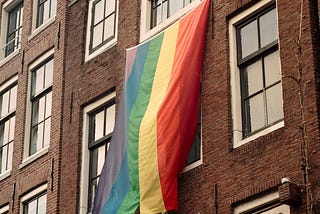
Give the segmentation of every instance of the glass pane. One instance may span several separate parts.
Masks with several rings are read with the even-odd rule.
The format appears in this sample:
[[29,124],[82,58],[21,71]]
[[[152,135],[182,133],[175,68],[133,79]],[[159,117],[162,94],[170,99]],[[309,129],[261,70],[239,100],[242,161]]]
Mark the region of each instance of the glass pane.
[[269,12],[263,15],[260,19],[260,27],[261,43],[261,47],[265,47],[264,46],[269,44],[272,42],[277,40],[277,26],[276,9],[274,9]]
[[249,101],[250,118],[251,128],[251,132],[253,132],[265,126],[265,119],[264,113],[265,115],[264,106],[263,95],[262,93],[252,97]]
[[43,19],[44,15],[44,6],[42,3],[40,6],[39,4],[38,12],[37,27],[41,25],[44,21]]
[[45,114],[45,118],[47,118],[51,116],[52,102],[52,92],[49,92],[46,96],[46,105]]
[[10,120],[9,136],[9,142],[13,141],[14,139],[14,135],[15,121],[15,117],[12,117]]
[[248,95],[250,95],[262,89],[263,89],[263,84],[262,61],[260,60],[250,65],[245,69],[247,76]]
[[105,159],[105,153],[106,149],[104,144],[103,146],[99,147],[98,150],[97,168],[97,175],[100,175],[101,174],[101,170],[102,170]]
[[96,3],[93,6],[94,8],[93,13],[94,11],[93,17],[94,15],[94,25],[96,25],[96,24],[104,19],[104,0],[100,0],[100,1]]
[[113,0],[106,0],[106,15],[104,16],[107,16],[111,14],[111,13],[115,11],[115,2],[117,1]]
[[7,154],[8,150],[7,152],[8,147],[7,146],[3,146],[5,147],[2,147],[2,163],[1,172],[5,172],[7,168]]
[[3,150],[1,146],[0,148],[0,175],[3,171],[2,170],[3,161],[2,158],[3,154],[2,156]]
[[44,120],[45,108],[45,97],[41,97],[39,100],[39,104],[38,115],[38,122],[40,122]]
[[155,18],[154,22],[155,26],[159,25],[161,23],[162,19],[162,6],[158,6],[154,11],[154,13],[155,13],[153,18]]
[[8,143],[9,135],[10,122],[9,120],[5,122],[4,125],[4,130],[3,135],[4,133],[3,141],[3,145],[7,144]]
[[45,87],[47,87],[51,85],[52,85],[53,79],[53,60],[50,60],[45,66]]
[[10,108],[9,110],[10,112],[16,109],[17,92],[17,86],[16,86],[12,88],[10,94],[10,105],[9,109]]
[[280,60],[279,52],[280,51],[275,51],[277,52],[274,52],[264,58],[265,74],[266,82],[266,86],[268,86],[280,80],[281,80]]
[[[162,3],[162,16],[159,20],[161,21],[159,22],[162,22],[166,19],[168,18],[168,1],[166,1]],[[160,13],[158,14],[161,14],[161,10]],[[159,8],[161,8],[160,6]]]
[[48,118],[45,122],[44,138],[44,147],[48,146],[50,144],[50,140],[51,126],[51,118]]
[[33,128],[32,127],[31,133],[31,137],[30,146],[29,150],[31,156],[33,154],[37,151],[37,147],[38,133],[38,128],[37,126]]
[[37,148],[36,146],[37,151],[41,150],[43,148],[43,144],[44,128],[44,123],[40,123],[37,127],[38,127],[38,135],[37,144]]
[[104,135],[104,111],[103,111],[99,112],[99,113],[95,115],[95,131],[94,129],[95,136],[94,134],[95,138],[94,139],[95,141],[103,137]]
[[32,125],[34,125],[38,124],[39,110],[39,100],[37,100],[33,102],[32,111]]
[[201,126],[199,123],[197,130],[193,143],[188,156],[186,164],[191,164],[199,160],[200,160],[200,156],[201,150],[200,152],[201,142]]
[[46,214],[46,194],[44,195],[40,197],[39,196],[38,203],[38,214]]
[[37,210],[37,200],[34,200],[32,201],[27,204],[28,208],[27,210],[29,211],[26,213],[31,214],[36,214]]
[[40,92],[44,87],[44,66],[41,66],[37,71],[36,69],[35,76],[35,80],[34,84],[35,84],[33,95]]
[[183,1],[179,0],[169,0],[169,17],[173,15],[179,11],[179,10],[183,8]]
[[47,0],[44,4],[44,11],[43,18],[43,22],[45,22],[49,19],[50,13],[50,4],[49,6],[50,2],[49,1],[51,0]]
[[268,123],[271,124],[283,118],[283,111],[282,88],[281,83],[278,84],[272,87],[266,91],[267,101]]
[[90,155],[91,161],[90,159],[90,164],[91,178],[93,178],[97,176],[98,159],[98,148],[93,149],[95,150],[91,150]]
[[56,14],[57,7],[57,3],[56,0],[51,0],[51,6],[50,17],[54,17]]
[[18,22],[17,23],[18,17],[18,11],[17,9],[19,8],[14,9],[16,10],[10,12],[9,14],[8,27],[8,35],[12,34],[16,30],[18,26],[17,24]]
[[107,135],[113,132],[115,121],[115,105],[110,106],[107,110],[106,121],[106,126],[105,135]]
[[105,23],[104,34],[104,41],[105,41],[114,35],[114,28],[115,24],[114,21],[115,15],[111,15],[113,16],[108,17],[108,19],[106,19],[104,23]]
[[102,43],[103,31],[103,22],[93,28],[93,32],[92,36],[93,34],[92,43],[92,48],[94,48],[98,45]]
[[8,151],[7,170],[8,170],[12,169],[12,165],[13,151],[13,144],[15,143],[11,142],[8,146]]
[[249,55],[258,50],[258,37],[257,22],[256,20],[248,24],[240,29],[241,45],[241,58],[243,58]]
[[4,124],[0,124],[0,148],[3,144],[4,146]]
[[9,113],[8,109],[9,110],[8,106],[9,108],[9,91],[5,93],[4,93],[1,98],[2,98],[1,103],[1,117]]

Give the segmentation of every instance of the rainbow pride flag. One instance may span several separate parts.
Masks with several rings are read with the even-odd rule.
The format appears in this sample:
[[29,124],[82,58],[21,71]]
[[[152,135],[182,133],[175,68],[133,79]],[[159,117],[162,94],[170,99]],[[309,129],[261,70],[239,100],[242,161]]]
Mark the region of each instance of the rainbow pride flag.
[[193,141],[197,126],[200,83],[200,74],[202,67],[202,61],[209,5],[209,0],[204,0],[194,10],[177,22],[150,40],[135,47],[127,50],[126,67],[124,84],[117,116],[115,128],[95,196],[93,213],[117,214],[115,213],[132,214],[140,207],[140,213],[147,214],[159,213],[178,209],[178,189],[177,178],[179,173],[183,168]]

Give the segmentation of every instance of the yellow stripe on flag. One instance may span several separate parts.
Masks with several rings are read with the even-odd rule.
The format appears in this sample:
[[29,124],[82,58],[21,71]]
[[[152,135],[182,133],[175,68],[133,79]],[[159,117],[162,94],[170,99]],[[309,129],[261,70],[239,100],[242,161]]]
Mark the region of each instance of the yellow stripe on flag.
[[159,59],[154,78],[149,104],[140,126],[139,147],[139,170],[140,192],[140,213],[157,213],[166,211],[163,200],[158,169],[157,135],[156,137],[157,129],[157,113],[160,106],[165,95],[171,74],[174,57],[179,26],[178,22],[165,31],[160,53]]

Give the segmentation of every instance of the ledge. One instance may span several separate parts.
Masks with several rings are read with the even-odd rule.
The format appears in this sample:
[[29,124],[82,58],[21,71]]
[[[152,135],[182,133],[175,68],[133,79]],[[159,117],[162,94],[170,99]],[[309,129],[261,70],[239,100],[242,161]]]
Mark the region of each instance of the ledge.
[[48,153],[49,149],[49,147],[46,147],[42,149],[31,156],[30,156],[22,161],[23,162],[19,165],[19,169],[22,169],[23,168],[34,161]]
[[55,20],[55,16],[53,17],[52,17],[44,23],[32,31],[31,35],[28,37],[28,41],[29,41],[45,29],[52,24]]
[[7,171],[1,174],[0,175],[0,181],[1,181],[10,176],[11,176],[11,171],[13,170],[7,170]]
[[13,52],[8,56],[4,58],[0,61],[0,67],[1,67],[9,61],[20,53],[20,49],[18,49]]

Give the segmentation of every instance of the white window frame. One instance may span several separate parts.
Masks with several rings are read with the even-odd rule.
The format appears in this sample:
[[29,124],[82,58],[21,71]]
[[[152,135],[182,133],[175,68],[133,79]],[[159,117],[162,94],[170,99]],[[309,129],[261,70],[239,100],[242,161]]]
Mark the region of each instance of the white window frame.
[[116,45],[117,44],[118,34],[118,28],[119,0],[115,0],[116,7],[115,16],[116,16],[115,21],[115,33],[114,38],[91,53],[90,54],[90,49],[91,31],[90,33],[92,18],[92,7],[94,0],[89,0],[88,11],[86,36],[85,55],[85,62],[86,62],[99,55],[104,52],[108,49]]
[[[3,50],[3,48],[6,44],[7,35],[8,27],[7,28],[8,22],[8,15],[10,11],[11,10],[16,6],[24,0],[9,0],[3,4],[2,8],[1,27],[0,34],[1,32],[0,39],[0,66],[4,65],[7,62],[19,53],[21,45],[17,46],[19,47],[7,56],[5,56],[5,50]],[[21,42],[21,37],[20,40]]]
[[31,82],[32,74],[31,76],[32,70],[33,70],[38,66],[54,55],[54,49],[51,49],[40,57],[34,62],[29,66],[28,85],[27,101],[26,110],[26,120],[25,131],[24,142],[23,159],[22,163],[19,166],[20,169],[24,167],[39,158],[47,153],[48,153],[50,145],[49,145],[45,147],[33,154],[33,155],[29,156],[30,136],[31,125],[32,109],[32,102],[30,101],[31,95]]
[[285,214],[289,214],[290,212],[290,206],[284,204],[280,204],[279,201],[279,192],[277,191],[270,193],[270,194],[255,198],[255,199],[249,201],[238,205],[234,207],[234,214],[240,214],[249,212],[250,210],[257,209],[262,206],[275,205],[276,203],[276,207],[277,207],[281,208],[287,212],[288,210],[288,213],[283,213]]
[[[49,26],[54,22],[56,17],[57,12],[57,10],[55,15],[51,17],[47,20],[37,27],[36,25],[37,25],[38,6],[38,1],[40,0],[33,0],[33,4],[32,25],[32,30],[31,34],[28,38],[28,40],[30,40],[42,31]],[[57,8],[58,6],[58,1],[56,7]]]
[[151,1],[149,0],[141,0],[141,15],[140,38],[140,42],[141,42],[145,41],[158,33],[169,26],[195,7],[200,4],[201,0],[196,0],[187,5],[176,13],[166,19],[158,25],[154,27],[150,30],[151,10]]
[[[262,0],[256,4],[245,11],[234,17],[229,21],[229,35],[230,63],[230,67],[231,77],[230,81],[232,98],[231,96],[232,109],[233,129],[233,147],[236,148],[257,138],[261,136],[265,135],[278,129],[284,126],[284,120],[274,125],[264,129],[248,137],[243,139],[242,126],[242,118],[241,120],[242,115],[241,110],[240,75],[240,71],[237,65],[237,46],[236,29],[235,25],[249,16],[253,13],[266,6],[273,3],[273,0]],[[280,40],[279,42],[279,51],[280,49]]]
[[9,211],[9,205],[6,205],[0,208],[0,214],[2,214]]
[[[47,188],[47,184],[44,184],[35,189],[22,196],[20,202],[20,214],[23,214],[24,208],[24,206],[25,202],[26,202],[34,198],[43,193],[46,193],[48,197],[48,195]],[[47,202],[48,202],[48,198],[47,196],[46,198]],[[47,209],[48,206],[45,208]],[[48,205],[48,203],[47,204]]]
[[82,140],[82,149],[81,164],[80,197],[80,202],[79,213],[82,214],[87,214],[88,212],[88,196],[89,174],[89,168],[90,152],[88,148],[89,130],[89,118],[90,118],[88,113],[96,109],[115,98],[116,94],[114,91],[106,96],[95,102],[87,106],[83,109],[83,113]]
[[[7,89],[9,87],[15,83],[17,83],[18,79],[18,76],[17,75],[13,77],[0,86],[0,92]],[[10,176],[11,174],[12,169],[10,169],[6,171],[1,173],[0,176],[0,181]],[[11,114],[13,112],[10,112],[7,114]],[[18,84],[15,85],[18,86]],[[16,111],[15,109],[14,111]]]

